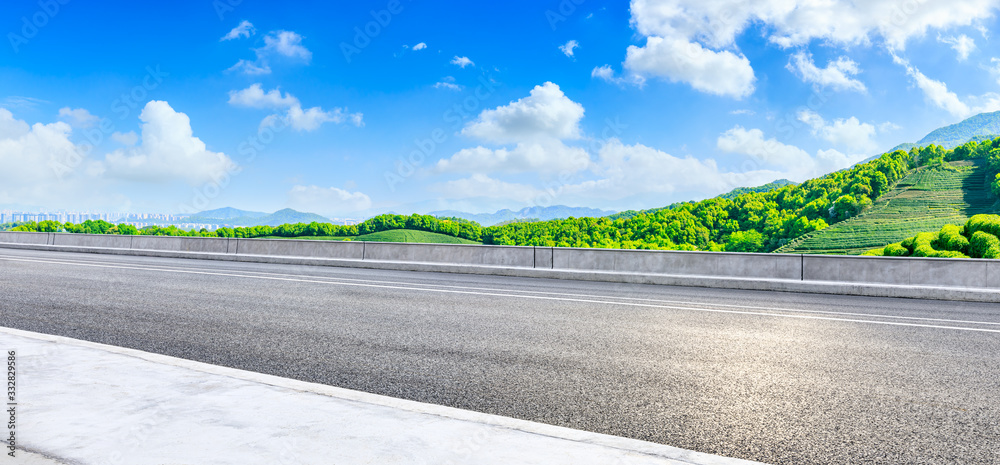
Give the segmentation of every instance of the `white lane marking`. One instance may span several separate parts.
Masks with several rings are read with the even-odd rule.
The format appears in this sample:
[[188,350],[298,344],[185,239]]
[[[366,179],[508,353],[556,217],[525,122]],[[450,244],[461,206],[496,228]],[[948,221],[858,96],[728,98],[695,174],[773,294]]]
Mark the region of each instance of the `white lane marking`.
[[[401,286],[417,286],[438,287],[465,290],[474,290],[496,292],[512,292],[594,299],[620,299],[645,302],[692,306],[692,310],[701,310],[705,307],[717,307],[784,312],[847,316],[856,316],[872,318],[892,319],[995,326],[1000,326],[1000,322],[992,322],[968,320],[919,317],[851,312],[812,310],[792,308],[768,307],[702,302],[653,299],[622,296],[613,296],[513,289],[450,285],[429,283],[418,283],[337,277],[280,273],[246,270],[231,270],[235,272],[256,275],[332,280],[396,285]],[[215,272],[216,268],[190,267],[185,268],[163,265],[129,264],[137,269],[164,270],[191,270]],[[47,263],[88,264],[105,264],[114,262],[94,260],[46,259],[32,259]],[[19,257],[0,255],[0,259],[19,259]]]
[[808,315],[796,315],[775,313],[684,307],[627,302],[541,296],[441,289],[398,286],[375,284],[335,282],[308,279],[259,276],[231,273],[196,271],[179,269],[147,268],[130,266],[90,264],[67,262],[54,262],[42,260],[0,257],[1,260],[55,264],[67,264],[77,266],[162,272],[184,274],[192,274],[306,283],[416,291],[497,297],[502,297],[582,303],[616,305],[634,307],[692,311],[712,313],[764,316],[770,317],[872,324],[881,325],[953,330],[1000,334],[1000,329],[989,329],[910,323],[824,317]]

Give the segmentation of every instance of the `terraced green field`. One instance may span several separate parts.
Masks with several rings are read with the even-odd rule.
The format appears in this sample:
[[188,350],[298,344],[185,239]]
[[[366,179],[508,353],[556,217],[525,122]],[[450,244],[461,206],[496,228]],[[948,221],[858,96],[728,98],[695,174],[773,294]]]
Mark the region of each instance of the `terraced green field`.
[[276,237],[267,237],[273,239],[295,239],[318,240],[334,240],[341,241],[349,239],[353,241],[384,242],[404,242],[427,243],[458,244],[480,244],[473,241],[437,233],[423,231],[402,229],[404,230],[399,230],[385,231],[363,235],[348,237],[316,236],[290,238]]
[[871,249],[894,243],[927,231],[937,231],[946,224],[962,225],[973,215],[985,213],[996,213],[995,206],[996,199],[990,195],[985,165],[979,160],[950,163],[954,169],[924,168],[915,171],[901,180],[892,191],[880,198],[869,210],[858,216],[796,239],[775,252],[782,253],[836,254],[859,254]]

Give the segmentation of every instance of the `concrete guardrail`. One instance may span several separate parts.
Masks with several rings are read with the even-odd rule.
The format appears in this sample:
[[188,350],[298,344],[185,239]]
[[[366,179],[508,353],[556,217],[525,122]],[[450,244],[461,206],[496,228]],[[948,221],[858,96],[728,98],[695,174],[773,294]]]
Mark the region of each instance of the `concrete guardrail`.
[[262,239],[98,235],[50,233],[0,232],[0,247],[204,259],[465,273],[730,288],[1000,302],[1000,260],[879,257],[626,250],[438,244]]

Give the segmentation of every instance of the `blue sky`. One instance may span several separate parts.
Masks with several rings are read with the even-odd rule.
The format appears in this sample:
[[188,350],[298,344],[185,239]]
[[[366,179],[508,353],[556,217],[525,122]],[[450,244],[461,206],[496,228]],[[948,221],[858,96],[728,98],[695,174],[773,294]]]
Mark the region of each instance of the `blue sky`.
[[479,212],[561,204],[618,210],[656,207],[783,178],[799,181],[836,170],[979,112],[1000,110],[996,14],[1000,0],[826,2],[635,0],[630,3],[587,0],[486,2],[296,2],[290,6],[261,1],[102,2],[100,8],[71,0],[5,2],[1,22],[7,40],[0,48],[0,206],[147,212],[187,212],[226,206],[267,211],[288,207],[339,217],[358,217],[385,211],[404,213],[451,209]]

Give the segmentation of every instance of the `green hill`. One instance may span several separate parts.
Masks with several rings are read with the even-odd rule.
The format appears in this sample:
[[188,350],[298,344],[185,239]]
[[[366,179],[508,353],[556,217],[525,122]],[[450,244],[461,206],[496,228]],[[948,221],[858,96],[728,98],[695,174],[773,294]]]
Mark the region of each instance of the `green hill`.
[[874,248],[898,242],[922,232],[938,230],[947,224],[964,224],[972,215],[996,212],[994,205],[996,199],[990,193],[987,177],[992,173],[983,159],[947,163],[941,167],[924,167],[913,171],[898,182],[894,188],[876,201],[871,209],[857,216],[833,225],[825,229],[808,233],[776,251],[782,253],[841,254],[859,254]]
[[349,237],[317,236],[311,236],[291,238],[271,237],[269,238],[292,239],[321,240],[331,240],[342,241],[347,240],[356,241],[381,242],[435,243],[446,244],[479,244],[481,243],[469,240],[443,234],[416,230],[402,229],[398,230],[385,231]]
[[897,146],[893,150],[908,150],[914,147],[925,147],[933,144],[942,146],[947,149],[951,149],[971,141],[978,141],[990,140],[1000,135],[1000,111],[989,113],[981,113],[955,124],[943,127],[933,131],[916,143],[907,143]]

